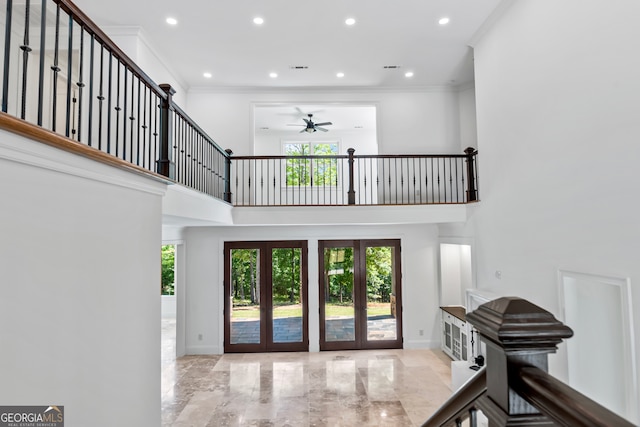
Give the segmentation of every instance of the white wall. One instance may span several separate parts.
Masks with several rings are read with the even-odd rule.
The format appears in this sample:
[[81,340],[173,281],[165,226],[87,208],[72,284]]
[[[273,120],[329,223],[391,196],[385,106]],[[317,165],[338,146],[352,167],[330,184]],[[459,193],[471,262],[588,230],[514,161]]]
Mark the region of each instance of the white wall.
[[[631,279],[636,353],[640,355],[640,262],[640,229],[637,218],[640,203],[637,197],[640,129],[640,28],[637,24],[640,2],[633,0],[567,0],[560,2],[516,1],[475,46],[475,66],[481,187],[481,202],[474,210],[471,222],[475,225],[479,287],[526,298],[559,315],[557,269]],[[552,360],[551,369],[554,374],[566,377],[566,367],[561,354]],[[496,269],[502,271],[502,279],[495,277]],[[442,233],[451,234],[452,228],[443,229]],[[594,368],[608,369],[606,364]]]
[[458,106],[459,112],[461,152],[468,147],[477,148],[477,130],[475,86],[461,88],[458,93]]
[[184,233],[188,254],[187,261],[186,354],[202,354],[221,353],[223,348],[223,246],[225,241],[271,240],[308,240],[309,252],[309,320],[310,351],[319,351],[318,286],[318,265],[317,254],[318,240],[336,239],[387,238],[400,238],[402,247],[401,261],[403,271],[402,284],[404,343],[405,348],[431,348],[440,346],[440,334],[438,312],[437,254],[438,248],[437,225],[405,225],[401,226],[341,226],[319,227],[305,226],[283,227],[189,227]]
[[461,153],[460,131],[458,105],[458,93],[452,90],[440,89],[410,91],[367,91],[347,90],[341,91],[299,90],[277,91],[219,91],[191,90],[188,95],[187,113],[222,147],[232,149],[236,155],[252,155],[254,144],[254,129],[252,117],[253,103],[304,103],[308,104],[328,102],[333,103],[373,103],[377,105],[379,154]]
[[113,426],[114,407],[120,426],[160,425],[160,311],[158,284],[160,280],[161,204],[164,185],[0,131],[0,269],[2,276],[0,283],[0,379],[0,401],[7,405],[30,405],[47,403],[64,405],[68,425]]
[[141,28],[137,27],[106,27],[102,29],[118,46],[126,54],[157,84],[169,83],[177,91],[173,98],[176,103],[183,109],[185,109],[187,98],[187,86],[174,72],[155,47],[149,42]]

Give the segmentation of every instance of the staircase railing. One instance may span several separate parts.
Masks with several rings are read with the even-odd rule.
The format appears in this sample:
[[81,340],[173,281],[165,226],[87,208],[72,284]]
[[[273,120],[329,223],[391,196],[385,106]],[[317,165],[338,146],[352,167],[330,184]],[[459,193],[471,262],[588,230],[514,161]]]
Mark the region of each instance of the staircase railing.
[[0,34],[0,48],[3,52],[1,111],[118,158],[130,164],[221,199],[228,200],[228,155],[183,111],[172,101],[173,89],[167,85],[158,85],[113,42],[103,31],[70,0],[32,0],[20,1],[6,0],[0,11],[0,22],[4,27]]
[[548,374],[548,354],[555,352],[559,343],[573,334],[572,330],[560,322],[549,312],[523,299],[512,297],[505,297],[487,303],[467,315],[467,319],[478,331],[482,340],[486,345],[486,368],[473,377],[424,423],[423,427],[459,425],[468,418],[472,427],[477,426],[478,410],[489,419],[489,426],[542,425],[620,427],[634,426],[633,424]]

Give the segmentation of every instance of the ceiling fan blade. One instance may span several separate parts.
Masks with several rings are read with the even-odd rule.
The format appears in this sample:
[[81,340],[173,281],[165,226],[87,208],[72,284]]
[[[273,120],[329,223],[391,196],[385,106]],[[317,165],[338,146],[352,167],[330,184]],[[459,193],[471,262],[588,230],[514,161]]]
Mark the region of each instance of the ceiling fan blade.
[[305,126],[307,125],[301,124],[287,124],[287,126]]
[[332,122],[325,122],[321,123],[316,123],[315,125],[317,126],[332,125]]
[[304,118],[303,117],[304,122],[309,126],[313,126],[313,123],[311,122],[312,121]]
[[302,133],[306,132],[306,128],[302,130],[298,133]]
[[327,129],[320,127],[316,126],[315,129],[325,132],[328,132],[328,129]]

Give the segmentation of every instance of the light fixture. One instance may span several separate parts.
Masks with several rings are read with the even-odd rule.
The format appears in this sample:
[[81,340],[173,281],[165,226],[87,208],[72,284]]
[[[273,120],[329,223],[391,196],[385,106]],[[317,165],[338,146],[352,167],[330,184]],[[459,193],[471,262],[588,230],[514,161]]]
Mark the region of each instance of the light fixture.
[[349,26],[351,26],[355,24],[356,22],[357,21],[353,18],[349,18],[345,20],[345,24]]
[[166,23],[173,26],[177,25],[178,22],[176,18],[171,17],[167,17],[169,18],[166,18]]
[[405,77],[409,78],[413,77],[414,73],[410,71],[405,73]]
[[253,19],[253,23],[257,25],[262,25],[264,23],[264,19],[260,17],[256,17]]
[[208,72],[204,72],[203,75],[203,77],[208,78],[212,78],[212,74]]
[[451,20],[447,17],[443,17],[437,22],[441,25],[445,25],[449,23],[450,21]]
[[269,75],[270,78],[277,78],[278,76],[278,74],[274,72],[271,72]]
[[344,77],[344,73],[343,72],[339,72],[335,75],[339,78],[343,78]]

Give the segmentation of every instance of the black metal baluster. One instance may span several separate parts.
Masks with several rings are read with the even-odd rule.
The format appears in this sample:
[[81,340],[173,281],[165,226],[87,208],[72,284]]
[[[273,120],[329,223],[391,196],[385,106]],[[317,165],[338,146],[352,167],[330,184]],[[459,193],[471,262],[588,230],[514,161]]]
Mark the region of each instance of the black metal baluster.
[[30,0],[26,0],[25,7],[25,23],[23,43],[19,48],[23,51],[22,58],[22,82],[21,105],[21,114],[20,118],[24,120],[26,115],[27,80],[28,64],[28,60],[29,54],[32,50],[29,44],[29,31],[30,27],[29,23],[30,19]]
[[67,72],[67,83],[66,106],[65,137],[70,137],[71,114],[72,98],[72,93],[71,89],[72,85],[73,57],[73,17],[71,13],[69,13],[68,35]]
[[109,52],[109,62],[108,83],[108,87],[107,116],[107,147],[106,149],[107,153],[111,154],[111,131],[112,126],[111,122],[112,108],[112,102],[113,94],[112,90],[113,82],[112,84],[113,76],[113,56],[111,52]]
[[[131,79],[131,110],[129,118],[130,123],[129,148],[129,160],[132,164],[134,161],[134,157],[133,153],[134,147],[133,148],[134,142],[134,131],[136,116],[134,116],[135,104],[136,101],[135,96],[135,75],[132,74]],[[126,118],[126,111],[125,116]],[[126,147],[126,141],[125,144]]]
[[[141,81],[142,80],[138,79],[138,85],[137,108],[138,123],[137,130],[137,141],[136,150],[137,148],[136,157],[136,165],[140,166],[140,148],[141,142],[140,135],[141,137],[140,125],[140,121],[141,91]],[[144,117],[143,120],[144,123]]]
[[430,159],[431,167],[431,180],[432,198],[432,203],[435,203],[435,198],[434,179],[434,175],[433,158]]
[[2,101],[2,111],[6,113],[8,108],[8,93],[10,62],[11,39],[12,15],[12,0],[7,0],[6,7],[5,35],[4,58],[3,88]]
[[44,86],[45,53],[46,45],[46,4],[47,0],[41,0],[41,12],[40,35],[40,44],[39,67],[39,78],[37,124],[38,126],[42,126],[43,122],[43,108]]
[[[153,146],[153,151],[150,146],[149,153],[149,166],[157,170],[158,167],[154,168],[155,162],[152,166],[152,159],[154,159],[153,161],[158,158],[158,113],[160,106],[160,101],[158,95],[154,92],[150,98],[150,113],[153,107],[154,120],[153,125],[153,144],[149,143]],[[174,159],[177,168],[178,163],[177,159]],[[177,171],[176,176],[177,178]]]
[[477,427],[477,409],[475,408],[470,408],[469,411],[469,417],[470,427]]
[[[143,116],[142,129],[142,167],[145,167],[145,154],[147,138],[147,132],[146,134],[147,128],[147,93],[148,89],[145,83],[143,90],[143,113],[142,118]],[[175,153],[171,158],[175,159]],[[175,144],[174,147],[175,149]]]
[[54,52],[54,61],[51,67],[53,74],[52,116],[52,131],[56,132],[57,126],[57,93],[58,73],[62,70],[59,66],[59,41],[60,19],[60,6],[59,3],[56,7],[56,25],[55,29]]
[[459,202],[459,185],[458,166],[459,162],[457,158],[456,157],[455,165],[456,187],[455,185],[456,191],[456,202],[460,203]]
[[78,88],[78,98],[77,129],[77,138],[78,142],[81,142],[82,136],[81,137],[82,125],[82,99],[83,89],[85,85],[83,79],[84,55],[84,30],[82,26],[80,26],[80,43],[79,66],[79,76],[77,84]]
[[437,177],[438,197],[438,203],[442,202],[441,201],[441,183],[440,164],[440,159],[438,159],[437,164]]
[[453,202],[453,174],[452,160],[450,156],[449,158],[449,198],[450,198],[449,202]]
[[422,169],[423,160],[421,156],[418,160],[418,168],[419,166],[418,173],[418,183],[419,185],[418,187],[419,201],[421,205],[423,200],[422,182],[422,178],[423,168]]
[[88,111],[87,134],[87,140],[88,146],[92,146],[93,134],[92,136],[93,128],[93,107],[94,73],[95,51],[94,47],[95,43],[95,38],[93,34],[91,34],[90,51],[90,65],[89,88],[89,100]]
[[[413,177],[412,187],[413,189],[413,202],[415,205],[416,199],[416,174],[415,157],[412,158],[412,163],[413,169],[412,167]],[[411,203],[411,200],[409,200],[409,203]]]
[[127,113],[128,87],[128,78],[129,72],[126,63],[123,63],[124,76],[123,89],[122,88],[123,96],[123,110],[122,121],[123,125],[122,134],[122,152],[123,160],[127,160],[127,123],[128,117]]
[[103,119],[103,103],[105,98],[103,92],[104,68],[104,47],[101,43],[100,52],[100,64],[99,87],[99,95],[97,96],[98,102],[98,149],[102,151],[102,141],[103,133],[102,129]]
[[[117,69],[116,92],[116,104],[115,108],[116,114],[116,119],[114,133],[115,131],[115,156],[119,158],[119,153],[120,145],[119,138],[120,134],[119,132],[120,116],[120,112],[122,109],[120,106],[120,96],[121,90],[120,86],[121,76],[121,66],[120,59],[116,57],[117,61]],[[126,68],[125,71],[126,74]]]

